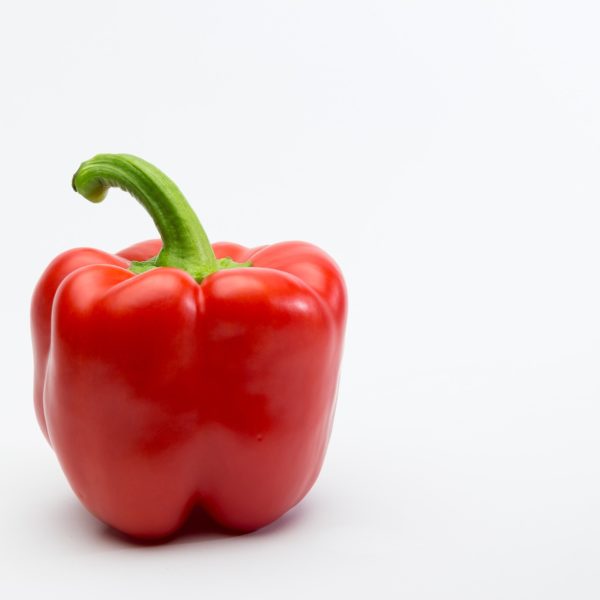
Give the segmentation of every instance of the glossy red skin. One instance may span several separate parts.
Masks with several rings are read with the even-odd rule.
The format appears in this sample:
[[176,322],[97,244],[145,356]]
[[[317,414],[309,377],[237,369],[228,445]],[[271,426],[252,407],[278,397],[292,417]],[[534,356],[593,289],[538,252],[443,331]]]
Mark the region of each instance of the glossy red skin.
[[136,276],[127,270],[130,260],[143,260],[158,254],[160,240],[135,245],[115,255],[92,249],[74,249],[59,256],[48,266],[33,295],[32,314],[35,363],[35,406],[39,424],[51,444],[74,491],[89,511],[111,526],[134,537],[152,539],[175,533],[197,505],[218,523],[232,530],[251,531],[274,521],[301,500],[312,486],[321,468],[332,425],[346,314],[346,293],[341,273],[333,261],[317,247],[301,242],[287,242],[254,249],[222,242],[213,246],[217,256],[252,262],[253,267],[222,270],[197,283],[185,271],[161,267]]

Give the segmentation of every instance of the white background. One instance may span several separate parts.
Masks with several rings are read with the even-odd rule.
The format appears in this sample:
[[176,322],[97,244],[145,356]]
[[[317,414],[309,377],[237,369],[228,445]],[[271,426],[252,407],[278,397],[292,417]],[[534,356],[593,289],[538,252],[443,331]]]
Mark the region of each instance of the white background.
[[[0,594],[4,597],[84,598],[129,597],[289,598],[598,599],[600,591],[600,6],[595,2],[338,1],[70,2],[5,2],[0,10],[0,134],[1,216]],[[34,420],[28,311],[32,287],[50,259],[64,249],[84,245],[113,250],[155,235],[151,221],[131,198],[114,190],[102,205],[91,205],[70,190],[70,178],[80,162],[99,152],[131,152],[152,161],[172,177],[187,195],[213,240],[231,240],[250,245],[299,238],[319,244],[337,259],[348,279],[350,313],[337,416],[324,471],[307,499],[278,523],[252,535],[188,534],[164,546],[134,546],[110,533],[78,505]]]

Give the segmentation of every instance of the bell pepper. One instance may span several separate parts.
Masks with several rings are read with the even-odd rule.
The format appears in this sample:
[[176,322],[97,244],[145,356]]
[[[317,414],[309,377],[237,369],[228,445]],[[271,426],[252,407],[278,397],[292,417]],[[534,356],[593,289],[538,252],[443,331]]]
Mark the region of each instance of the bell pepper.
[[196,508],[227,529],[243,532],[258,529],[281,516],[305,496],[318,476],[331,432],[346,316],[346,291],[340,270],[329,256],[314,245],[296,241],[251,248],[232,243],[211,244],[193,210],[175,184],[155,167],[135,156],[103,154],[83,163],[73,177],[73,188],[91,202],[101,202],[110,187],[120,187],[136,198],[151,216],[162,239],[139,243],[115,254],[89,248],[71,249],[51,261],[36,287],[32,302],[36,416],[40,426],[54,451],[74,492],[90,512],[112,527],[136,538],[153,539],[173,535]]

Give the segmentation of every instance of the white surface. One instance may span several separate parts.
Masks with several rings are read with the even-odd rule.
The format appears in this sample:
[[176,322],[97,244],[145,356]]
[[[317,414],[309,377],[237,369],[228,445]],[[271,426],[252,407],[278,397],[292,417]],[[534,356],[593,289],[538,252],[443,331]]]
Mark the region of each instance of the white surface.
[[[0,464],[0,596],[59,598],[186,597],[484,599],[597,599],[600,595],[600,112],[600,6],[595,2],[331,2],[54,2],[5,3],[0,10],[2,229]],[[337,258],[347,277],[351,306],[339,406],[327,462],[316,487],[299,508],[268,529],[245,537],[191,534],[162,547],[133,546],[115,537],[80,508],[35,423],[32,407],[28,303],[35,281],[53,255],[80,244],[115,250],[154,235],[152,224],[135,202],[116,191],[100,206],[92,206],[69,190],[70,177],[80,162],[98,152],[124,152],[145,156],[174,178],[196,208],[212,240],[229,239],[250,245],[295,238],[316,242]]]

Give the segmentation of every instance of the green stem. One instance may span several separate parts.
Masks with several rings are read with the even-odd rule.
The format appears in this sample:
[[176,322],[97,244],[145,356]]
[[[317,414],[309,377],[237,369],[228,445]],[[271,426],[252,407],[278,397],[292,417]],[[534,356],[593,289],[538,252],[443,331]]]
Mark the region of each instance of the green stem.
[[157,256],[147,261],[131,263],[131,271],[138,272],[161,266],[178,268],[186,271],[199,281],[221,268],[205,232],[196,215],[181,192],[173,182],[157,168],[145,161],[132,155],[120,154],[100,154],[82,164],[73,177],[73,189],[92,202],[101,202],[105,197],[109,188],[118,187],[128,192],[140,202],[153,219],[163,241],[163,248]]

